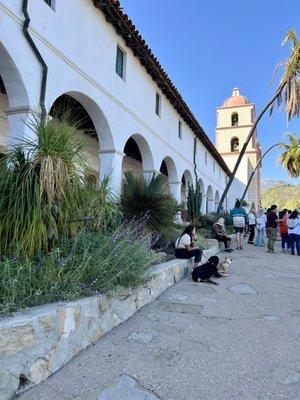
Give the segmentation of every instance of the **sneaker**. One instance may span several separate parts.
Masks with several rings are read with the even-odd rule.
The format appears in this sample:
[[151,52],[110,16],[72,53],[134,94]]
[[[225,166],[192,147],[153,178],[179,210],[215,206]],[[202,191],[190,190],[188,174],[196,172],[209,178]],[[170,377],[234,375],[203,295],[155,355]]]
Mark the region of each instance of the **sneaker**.
[[226,254],[227,253],[230,253],[232,251],[229,249],[225,249]]
[[234,252],[236,250],[232,249],[229,249],[230,252]]

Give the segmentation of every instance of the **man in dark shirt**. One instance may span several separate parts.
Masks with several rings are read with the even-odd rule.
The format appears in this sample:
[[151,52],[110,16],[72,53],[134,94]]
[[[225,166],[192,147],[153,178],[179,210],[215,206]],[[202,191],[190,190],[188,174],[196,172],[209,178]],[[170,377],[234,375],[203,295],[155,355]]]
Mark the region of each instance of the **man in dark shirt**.
[[269,254],[270,253],[274,253],[274,243],[276,242],[277,238],[277,228],[278,224],[277,207],[276,205],[272,205],[268,213],[267,214],[267,231],[268,243],[267,245]]

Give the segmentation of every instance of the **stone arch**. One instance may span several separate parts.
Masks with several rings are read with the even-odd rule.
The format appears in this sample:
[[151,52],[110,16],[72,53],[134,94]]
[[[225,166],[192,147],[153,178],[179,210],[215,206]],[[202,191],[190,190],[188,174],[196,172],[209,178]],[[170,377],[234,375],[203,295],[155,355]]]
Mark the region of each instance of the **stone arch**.
[[96,184],[98,183],[100,176],[100,162],[99,151],[102,146],[112,146],[113,144],[111,133],[107,120],[98,106],[94,101],[83,94],[78,92],[67,92],[56,98],[49,111],[49,115],[59,119],[65,115],[71,122],[76,124],[78,131],[78,136],[84,143],[86,147],[83,153],[85,159],[88,167],[86,173],[88,179]]
[[216,190],[214,201],[214,211],[217,211],[218,206],[220,201],[220,197],[219,192],[220,191]]
[[239,121],[239,117],[237,112],[233,112],[231,116],[231,126],[238,126]]
[[[185,170],[182,176],[181,181],[181,202],[183,206],[183,210],[187,210],[187,203],[188,187],[189,183],[193,185],[193,181],[192,174],[189,170]],[[185,219],[185,217],[183,214],[183,219]]]
[[[52,102],[50,107],[49,112],[50,113],[54,103],[60,98],[64,96],[68,96],[77,101],[86,111],[92,121],[95,128],[95,132],[98,138],[99,142],[99,148],[102,150],[110,150],[114,149],[114,142],[112,132],[109,123],[100,106],[91,98],[83,92],[75,91],[70,90],[59,94]],[[68,104],[65,106],[68,107]]]
[[178,175],[176,166],[174,161],[170,156],[166,156],[163,160],[161,164],[160,171],[162,173],[164,173],[163,169],[167,169],[168,182],[170,183],[174,182],[172,183],[178,182]]
[[177,187],[179,183],[178,182],[178,175],[176,166],[174,161],[170,156],[166,156],[162,161],[160,167],[160,172],[165,178],[165,180],[168,185],[169,189],[169,193],[173,195],[176,199],[178,198]]
[[1,41],[0,44],[0,154],[6,153],[7,146],[15,141],[19,141],[19,138],[23,139],[25,135],[25,130],[29,130],[25,121],[28,121],[29,101],[29,96],[20,72],[17,67],[13,59]]
[[152,177],[153,173],[155,173],[154,168],[154,163],[152,153],[149,145],[145,138],[141,135],[136,133],[130,136],[127,140],[124,147],[124,155],[122,165],[122,171],[123,173],[130,170],[134,172],[136,176],[137,175],[143,174],[148,177]]
[[209,213],[214,211],[214,199],[213,190],[210,184],[207,189],[206,196],[206,213]]
[[23,80],[21,76],[20,72],[17,67],[9,53],[4,46],[2,42],[0,42],[0,75],[4,84],[5,90],[8,97],[8,104],[10,108],[12,107],[25,106],[29,107],[29,97]]

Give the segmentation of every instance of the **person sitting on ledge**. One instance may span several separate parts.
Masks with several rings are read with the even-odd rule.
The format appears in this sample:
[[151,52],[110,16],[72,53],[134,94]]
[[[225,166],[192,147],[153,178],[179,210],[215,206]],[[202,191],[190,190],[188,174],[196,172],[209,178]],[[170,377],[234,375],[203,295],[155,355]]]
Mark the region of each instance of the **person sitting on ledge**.
[[194,262],[195,260],[195,266],[197,266],[201,263],[202,251],[199,247],[195,245],[196,237],[196,230],[194,225],[188,225],[183,232],[180,237],[176,240],[175,245],[175,254],[176,258],[183,259],[189,259],[195,257]]
[[216,239],[219,243],[220,242],[224,243],[225,247],[225,252],[229,252],[228,253],[233,251],[234,250],[230,249],[231,242],[231,238],[230,237],[226,235],[225,224],[224,226],[225,221],[224,218],[219,218],[219,220],[213,224],[212,231],[212,238]]

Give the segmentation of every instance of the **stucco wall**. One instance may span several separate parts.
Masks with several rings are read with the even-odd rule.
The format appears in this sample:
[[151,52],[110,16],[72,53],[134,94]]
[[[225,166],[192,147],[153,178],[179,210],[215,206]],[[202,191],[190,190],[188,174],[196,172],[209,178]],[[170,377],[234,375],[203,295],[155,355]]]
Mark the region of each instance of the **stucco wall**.
[[[91,1],[81,0],[74,2],[56,2],[56,8],[54,12],[44,1],[34,0],[29,3],[29,12],[31,16],[30,32],[49,68],[46,96],[46,106],[48,111],[57,97],[64,93],[70,94],[84,106],[92,118],[99,138],[100,156],[100,175],[111,172],[118,186],[122,176],[122,161],[124,146],[129,137],[135,134],[144,139],[148,146],[144,146],[143,165],[144,170],[159,170],[162,160],[167,156],[171,157],[176,167],[174,182],[178,182],[178,188],[172,190],[180,199],[180,183],[183,173],[187,170],[193,175],[193,147],[194,135],[145,70],[127,47],[121,37],[117,35],[112,25],[107,22],[102,12],[95,8]],[[24,18],[21,13],[21,0],[2,0],[0,7],[0,34],[2,45],[9,54],[10,64],[5,59],[0,66],[0,73],[6,69],[16,69],[23,84],[22,91],[13,87],[8,87],[9,106],[28,106],[33,110],[38,110],[41,71],[40,66],[24,38],[22,31],[22,25]],[[206,149],[198,140],[196,161],[198,177],[202,179],[205,193],[210,184],[215,195],[217,190],[221,194],[225,186],[226,177],[209,153],[205,156]],[[115,72],[116,45],[121,46],[126,53],[126,75],[124,81]],[[155,114],[155,96],[157,91],[161,96],[161,113],[160,117]],[[16,115],[10,117],[10,136],[15,124]],[[178,120],[182,120],[182,140],[178,136]]]

